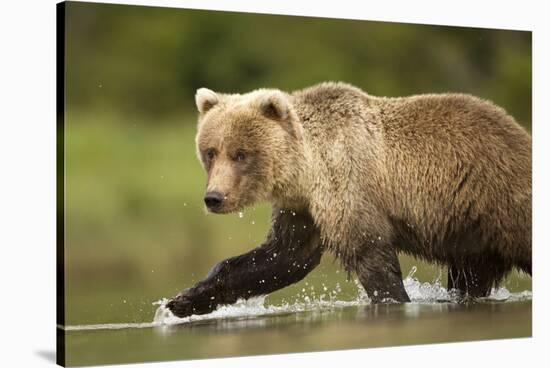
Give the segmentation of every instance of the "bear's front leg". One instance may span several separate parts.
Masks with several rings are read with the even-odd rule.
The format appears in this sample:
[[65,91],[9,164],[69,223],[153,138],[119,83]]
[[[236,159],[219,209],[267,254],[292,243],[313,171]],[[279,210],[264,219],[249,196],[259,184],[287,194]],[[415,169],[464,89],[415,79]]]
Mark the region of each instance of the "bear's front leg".
[[266,241],[260,246],[242,255],[227,259],[215,265],[205,279],[180,293],[168,302],[166,306],[178,317],[183,317],[195,314],[204,314],[212,312],[218,305],[235,303],[239,298],[247,299],[254,296],[267,294],[296,282],[302,279],[319,264],[323,251],[319,244],[319,234],[309,213],[300,213],[292,211],[275,209],[273,213],[272,227]]
[[410,302],[409,296],[406,292],[402,279],[402,275],[396,250],[392,246],[388,245],[377,244],[363,247],[354,262],[354,266],[359,280],[373,303],[396,302],[403,303]]

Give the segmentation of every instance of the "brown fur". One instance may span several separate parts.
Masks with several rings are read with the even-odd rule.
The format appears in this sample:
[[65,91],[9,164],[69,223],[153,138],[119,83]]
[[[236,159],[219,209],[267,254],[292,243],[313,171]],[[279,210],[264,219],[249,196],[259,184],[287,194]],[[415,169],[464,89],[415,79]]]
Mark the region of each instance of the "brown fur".
[[326,83],[292,94],[293,105],[301,118],[313,157],[311,171],[310,208],[328,246],[343,255],[345,262],[357,269],[357,253],[365,244],[391,244],[399,250],[424,259],[464,269],[481,258],[487,258],[480,267],[496,268],[495,282],[514,265],[530,273],[531,255],[531,138],[504,110],[491,103],[471,96],[458,94],[424,95],[402,98],[377,98],[344,84]]
[[[200,112],[197,139],[198,153],[208,172],[208,189],[222,192],[227,197],[221,212],[235,211],[259,201],[270,201],[276,209],[291,210],[310,215],[320,236],[319,246],[333,252],[349,271],[356,272],[372,300],[409,300],[402,285],[397,253],[402,252],[449,267],[449,286],[474,296],[483,296],[515,266],[531,274],[531,137],[504,110],[487,101],[464,94],[421,95],[399,98],[384,98],[371,96],[359,89],[343,83],[324,83],[289,94],[276,90],[259,90],[243,95],[225,95],[202,89],[197,93],[197,105]],[[215,149],[218,155],[211,163],[204,159],[207,149]],[[238,163],[232,158],[238,150],[246,151],[246,160]]]

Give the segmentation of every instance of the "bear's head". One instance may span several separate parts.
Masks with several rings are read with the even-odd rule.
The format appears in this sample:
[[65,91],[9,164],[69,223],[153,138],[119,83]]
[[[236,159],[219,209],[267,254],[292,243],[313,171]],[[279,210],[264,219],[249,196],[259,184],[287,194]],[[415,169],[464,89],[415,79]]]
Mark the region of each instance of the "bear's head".
[[197,92],[195,98],[199,114],[196,141],[197,154],[207,173],[207,185],[204,201],[208,211],[216,213],[227,213],[241,210],[246,207],[261,201],[277,202],[292,185],[292,181],[296,179],[297,164],[301,156],[302,127],[292,106],[289,96],[279,90],[261,89],[244,95],[216,93],[206,88],[200,88]]

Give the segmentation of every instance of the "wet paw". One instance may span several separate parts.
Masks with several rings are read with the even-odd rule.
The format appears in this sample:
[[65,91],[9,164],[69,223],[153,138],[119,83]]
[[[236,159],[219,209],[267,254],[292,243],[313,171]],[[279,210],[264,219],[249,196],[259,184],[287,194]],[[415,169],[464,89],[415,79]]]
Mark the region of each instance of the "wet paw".
[[181,318],[196,314],[198,315],[210,313],[215,309],[218,304],[218,301],[215,295],[210,289],[206,288],[202,285],[195,285],[194,287],[186,289],[181,292],[169,301],[166,306],[174,315]]
[[184,290],[173,298],[169,300],[166,306],[174,315],[180,318],[186,317],[194,314],[194,310],[192,302],[192,298],[188,294],[188,290]]

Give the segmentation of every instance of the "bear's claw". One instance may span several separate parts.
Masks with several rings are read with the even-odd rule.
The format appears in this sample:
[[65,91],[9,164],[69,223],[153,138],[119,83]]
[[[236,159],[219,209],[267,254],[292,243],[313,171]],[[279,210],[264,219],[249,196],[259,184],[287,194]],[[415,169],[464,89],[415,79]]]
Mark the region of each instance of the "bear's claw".
[[193,308],[191,299],[188,295],[187,290],[184,290],[173,298],[169,300],[166,306],[175,316],[181,318],[189,316],[193,314]]
[[180,318],[186,317],[197,313],[197,315],[210,313],[216,308],[217,304],[215,301],[216,298],[211,296],[203,286],[199,284],[184,290],[167,302],[166,306],[174,315]]

